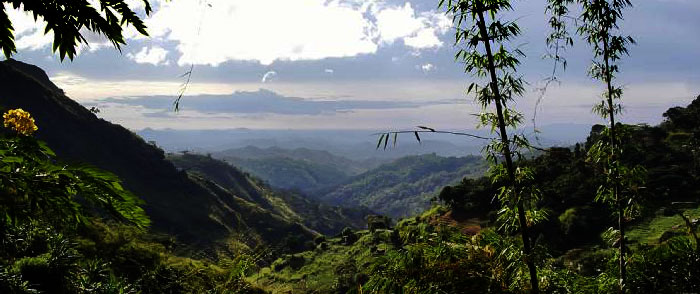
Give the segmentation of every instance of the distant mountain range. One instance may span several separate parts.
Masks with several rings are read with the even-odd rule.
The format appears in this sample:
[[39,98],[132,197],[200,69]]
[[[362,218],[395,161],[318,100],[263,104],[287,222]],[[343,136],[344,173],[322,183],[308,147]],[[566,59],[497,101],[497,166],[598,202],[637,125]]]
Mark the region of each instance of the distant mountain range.
[[[387,130],[264,130],[242,129],[214,130],[195,130],[147,129],[136,132],[148,141],[156,142],[163,149],[170,152],[191,151],[201,153],[216,153],[232,149],[241,149],[252,146],[264,149],[274,147],[290,150],[299,149],[322,150],[354,161],[373,160],[391,160],[406,156],[428,154],[434,153],[441,156],[454,156],[459,157],[480,154],[485,141],[458,136],[439,134],[425,134],[420,145],[411,134],[399,137],[399,145],[389,150],[376,150],[377,135],[372,134]],[[565,124],[538,126],[539,134],[529,127],[521,131],[531,139],[532,143],[541,146],[569,146],[586,138],[590,129],[590,125]],[[470,133],[488,136],[488,131],[483,130],[465,130]]]
[[[144,200],[146,211],[153,221],[153,230],[176,236],[180,241],[202,247],[220,244],[235,235],[246,234],[252,244],[279,244],[296,239],[309,239],[318,233],[335,234],[345,226],[358,227],[364,226],[363,218],[372,211],[395,217],[410,216],[430,206],[430,200],[440,188],[464,178],[483,174],[485,167],[480,157],[466,155],[479,153],[481,143],[450,138],[425,138],[420,145],[410,137],[400,141],[398,147],[387,150],[376,150],[376,139],[366,131],[262,131],[242,130],[218,131],[165,131],[145,130],[141,132],[145,140],[122,127],[103,120],[68,97],[48,79],[47,74],[37,67],[12,60],[0,62],[1,110],[22,108],[33,114],[39,126],[37,137],[46,142],[65,161],[89,164],[113,172],[123,180],[125,187]],[[172,151],[195,150],[212,156],[189,154],[169,156],[155,144]],[[288,191],[280,192],[277,187]]]
[[201,153],[215,153],[232,149],[242,149],[249,146],[265,149],[273,147],[292,150],[299,149],[324,150],[334,155],[357,161],[380,159],[385,160],[395,159],[410,155],[417,155],[434,153],[444,156],[463,156],[480,153],[483,142],[452,136],[437,135],[424,137],[422,143],[417,142],[413,135],[399,138],[399,143],[396,147],[386,151],[376,149],[377,136],[372,135],[375,131],[365,130],[255,130],[242,129],[222,130],[163,130],[145,129],[137,132],[140,136],[149,141],[157,142],[160,147],[170,152],[191,151]]

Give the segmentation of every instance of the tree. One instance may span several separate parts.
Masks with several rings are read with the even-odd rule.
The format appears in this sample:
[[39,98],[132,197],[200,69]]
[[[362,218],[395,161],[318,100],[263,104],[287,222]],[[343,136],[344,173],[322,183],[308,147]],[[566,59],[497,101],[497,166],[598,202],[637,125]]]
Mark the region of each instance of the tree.
[[470,83],[466,94],[475,94],[475,99],[482,107],[482,112],[478,114],[479,126],[486,126],[497,138],[483,137],[465,133],[441,131],[419,125],[419,130],[382,133],[377,144],[378,149],[383,143],[385,150],[392,134],[395,146],[397,139],[397,135],[403,133],[413,133],[420,143],[419,133],[444,133],[471,137],[490,141],[484,149],[487,158],[491,164],[490,175],[494,186],[498,188],[497,195],[500,203],[499,220],[504,231],[518,231],[522,241],[525,264],[527,268],[532,293],[539,293],[539,285],[532,241],[529,234],[529,227],[547,218],[546,212],[536,209],[540,193],[535,185],[532,171],[525,166],[519,166],[517,161],[522,157],[521,150],[532,147],[524,135],[509,135],[508,129],[515,131],[522,122],[523,115],[508,105],[524,93],[524,80],[516,72],[524,53],[509,43],[520,34],[520,29],[515,21],[505,21],[499,18],[503,13],[513,9],[509,0],[440,0],[439,6],[446,8],[448,14],[452,15],[456,29],[455,46],[459,48],[455,58],[465,65],[465,72],[471,73],[479,82]]
[[[88,43],[81,30],[85,29],[103,35],[120,51],[122,45],[126,44],[123,34],[123,28],[132,25],[139,33],[147,36],[146,27],[140,16],[129,6],[125,0],[99,0],[99,7],[95,7],[87,0],[44,0],[40,1],[26,0],[0,0],[0,4],[10,5],[15,9],[21,9],[32,14],[35,19],[42,18],[46,23],[45,33],[53,32],[54,36],[52,50],[59,53],[61,60],[67,57],[72,60],[79,45]],[[0,5],[0,48],[6,57],[10,58],[12,54],[16,52],[14,29],[11,21],[8,16],[5,5]],[[142,0],[144,4],[145,15],[149,15],[152,11],[148,0]]]
[[455,46],[459,48],[455,58],[465,65],[465,72],[470,73],[482,83],[474,82],[468,86],[467,94],[475,94],[475,99],[482,107],[482,112],[478,114],[479,127],[487,127],[497,138],[484,137],[465,133],[440,131],[424,126],[418,126],[419,130],[381,133],[377,146],[386,148],[392,134],[395,146],[398,134],[413,133],[420,143],[419,133],[443,133],[471,137],[490,141],[484,149],[487,159],[491,163],[490,174],[494,186],[498,188],[497,195],[500,203],[499,216],[500,228],[508,233],[518,231],[522,241],[524,263],[527,268],[532,293],[539,293],[539,285],[532,241],[529,234],[529,227],[547,218],[546,212],[537,208],[540,193],[535,185],[532,171],[525,166],[518,166],[516,160],[522,158],[521,150],[532,147],[524,135],[509,135],[508,129],[514,131],[522,124],[523,115],[507,105],[524,93],[524,79],[516,73],[521,58],[525,56],[522,51],[510,45],[510,41],[521,33],[516,21],[505,21],[499,18],[505,12],[513,9],[509,0],[439,0],[439,6],[446,8],[448,14],[452,15],[456,29]]
[[[619,22],[623,17],[622,11],[633,4],[628,0],[548,0],[547,11],[551,14],[550,23],[552,32],[547,40],[550,46],[558,47],[562,39],[569,45],[574,44],[568,32],[565,19],[570,12],[568,6],[574,4],[579,6],[581,14],[571,19],[577,20],[577,33],[591,46],[594,56],[589,72],[589,76],[603,83],[606,88],[601,101],[592,109],[603,118],[608,120],[609,126],[603,129],[601,133],[602,137],[588,151],[589,161],[599,165],[606,178],[605,184],[598,189],[596,200],[609,204],[614,207],[617,215],[618,229],[615,240],[618,248],[619,268],[619,288],[621,293],[625,293],[626,277],[626,261],[625,222],[631,215],[637,193],[644,181],[645,171],[641,166],[628,167],[621,160],[626,129],[616,119],[622,111],[621,101],[623,93],[623,88],[615,84],[616,75],[620,72],[619,61],[624,55],[628,55],[628,46],[635,43],[632,38],[620,33]],[[554,58],[555,62],[561,61],[558,50]]]

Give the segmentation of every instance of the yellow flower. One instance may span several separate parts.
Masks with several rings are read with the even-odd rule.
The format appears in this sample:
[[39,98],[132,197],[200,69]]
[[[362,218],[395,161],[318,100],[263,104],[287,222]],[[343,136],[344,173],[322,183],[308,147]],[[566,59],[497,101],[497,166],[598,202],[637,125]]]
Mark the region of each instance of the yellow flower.
[[38,128],[35,124],[34,120],[29,113],[21,109],[14,109],[6,112],[3,116],[4,122],[4,126],[13,130],[23,135],[28,136],[34,133]]

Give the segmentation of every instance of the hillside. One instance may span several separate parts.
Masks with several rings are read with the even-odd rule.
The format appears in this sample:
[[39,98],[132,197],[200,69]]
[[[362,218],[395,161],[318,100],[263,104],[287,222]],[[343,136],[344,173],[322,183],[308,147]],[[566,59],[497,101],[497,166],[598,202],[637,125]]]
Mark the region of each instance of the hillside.
[[[519,293],[523,286],[516,275],[503,274],[503,267],[514,266],[510,258],[521,258],[516,236],[496,234],[501,223],[495,217],[500,207],[492,201],[497,188],[488,177],[480,177],[443,188],[439,196],[441,200],[456,199],[450,207],[436,207],[415,217],[402,220],[394,228],[357,231],[345,231],[340,235],[318,241],[314,250],[284,256],[247,279],[252,283],[272,293],[383,293],[389,289],[418,289],[426,293]],[[630,293],[679,293],[696,290],[700,284],[697,274],[698,257],[697,226],[700,210],[698,204],[700,169],[698,148],[700,135],[700,96],[687,107],[674,107],[664,113],[665,121],[658,126],[638,125],[620,125],[625,131],[623,161],[627,164],[641,164],[647,171],[646,185],[639,195],[637,213],[628,222]],[[616,223],[609,207],[595,200],[597,190],[601,183],[594,166],[587,159],[584,149],[599,140],[602,127],[596,124],[585,142],[566,148],[552,148],[522,162],[533,169],[542,197],[537,205],[547,210],[548,218],[532,228],[538,243],[546,252],[535,255],[544,262],[540,266],[548,283],[543,285],[543,293],[617,293],[617,288],[607,277],[614,276],[619,269],[615,263],[608,261],[615,257],[614,239],[609,239],[606,232]]]
[[263,179],[273,187],[289,190],[297,190],[309,194],[315,194],[320,190],[339,185],[352,176],[377,166],[382,162],[377,160],[367,161],[356,161],[332,154],[327,151],[304,148],[287,149],[277,147],[261,148],[253,146],[248,146],[243,148],[231,149],[211,154],[215,157],[230,163],[255,176]]
[[12,60],[0,62],[0,86],[3,90],[0,109],[24,108],[33,115],[39,128],[36,136],[47,143],[63,160],[79,163],[86,163],[114,173],[124,182],[124,186],[145,201],[145,209],[152,222],[152,227],[155,231],[176,236],[179,241],[205,247],[224,241],[236,232],[248,232],[251,245],[280,243],[289,238],[311,238],[316,233],[285,215],[277,214],[260,206],[255,198],[248,197],[252,191],[238,188],[225,189],[207,179],[178,170],[165,156],[163,151],[148,143],[126,129],[98,118],[92,113],[68,97],[50,81],[45,73],[37,67]]
[[441,157],[434,154],[404,157],[353,177],[341,185],[321,195],[321,199],[330,203],[349,207],[363,206],[383,214],[396,218],[404,217],[418,214],[430,206],[430,201],[442,187],[458,182],[465,177],[475,177],[482,176],[485,171],[485,165],[482,159],[476,156],[464,157]]
[[290,192],[281,192],[270,188],[260,180],[249,175],[226,163],[207,156],[191,154],[175,155],[171,153],[168,157],[178,168],[203,177],[209,179],[221,187],[280,216],[286,219],[299,222],[323,234],[332,235],[337,234],[346,227],[359,228],[365,227],[365,216],[371,213],[368,210],[336,207],[323,204],[315,200]]

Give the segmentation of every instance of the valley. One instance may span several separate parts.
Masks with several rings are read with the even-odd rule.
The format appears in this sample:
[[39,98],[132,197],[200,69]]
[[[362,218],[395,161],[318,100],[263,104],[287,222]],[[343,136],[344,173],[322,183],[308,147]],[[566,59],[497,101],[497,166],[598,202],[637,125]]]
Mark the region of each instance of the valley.
[[108,0],[5,1],[0,4],[0,139],[0,294],[591,294],[700,293],[700,57],[699,1],[567,0],[525,1],[497,0],[303,0]]

